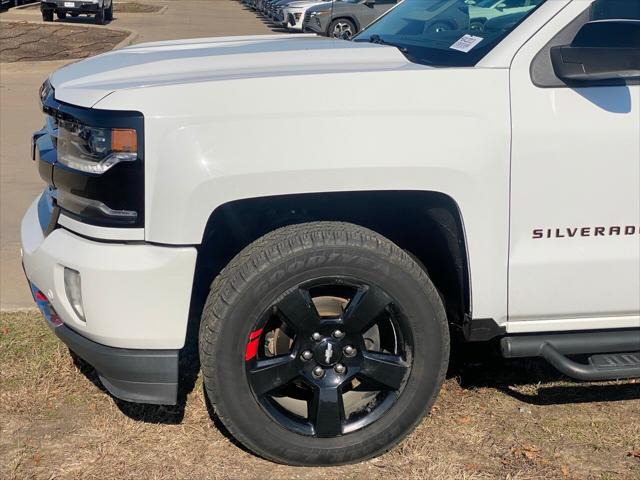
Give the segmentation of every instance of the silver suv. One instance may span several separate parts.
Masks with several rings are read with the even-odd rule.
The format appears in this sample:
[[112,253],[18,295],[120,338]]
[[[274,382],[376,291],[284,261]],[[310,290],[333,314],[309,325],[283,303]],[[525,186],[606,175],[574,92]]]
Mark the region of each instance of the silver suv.
[[312,7],[306,12],[303,24],[303,31],[311,32],[337,38],[349,39],[380,16],[398,3],[398,0],[339,0]]

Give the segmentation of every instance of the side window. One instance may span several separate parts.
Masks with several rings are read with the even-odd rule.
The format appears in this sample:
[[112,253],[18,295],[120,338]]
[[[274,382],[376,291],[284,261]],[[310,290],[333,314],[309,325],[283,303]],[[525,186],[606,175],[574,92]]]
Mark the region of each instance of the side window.
[[397,3],[397,0],[376,0],[376,4],[379,5],[392,5]]
[[591,8],[591,20],[631,19],[640,20],[640,1],[624,0],[595,0]]

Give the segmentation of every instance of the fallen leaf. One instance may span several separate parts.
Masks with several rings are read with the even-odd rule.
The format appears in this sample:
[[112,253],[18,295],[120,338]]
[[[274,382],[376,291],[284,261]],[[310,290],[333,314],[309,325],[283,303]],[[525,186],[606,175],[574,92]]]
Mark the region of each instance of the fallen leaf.
[[570,476],[570,472],[569,469],[567,465],[562,465],[561,468],[561,470],[563,477],[567,478]]
[[466,425],[470,423],[471,423],[471,417],[469,416],[463,416],[465,417],[460,417],[457,419],[457,423],[462,425]]
[[640,449],[635,449],[637,450],[633,450],[629,452],[628,452],[627,456],[636,458],[640,459]]

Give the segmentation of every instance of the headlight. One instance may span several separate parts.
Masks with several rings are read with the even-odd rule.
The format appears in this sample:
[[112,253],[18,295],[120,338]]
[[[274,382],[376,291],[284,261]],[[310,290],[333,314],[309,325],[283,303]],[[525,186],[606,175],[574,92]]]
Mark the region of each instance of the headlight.
[[88,173],[101,174],[105,172],[115,165],[122,162],[129,162],[137,160],[137,132],[133,129],[103,128],[91,127],[77,122],[59,119],[58,124],[57,147],[57,161],[65,166]]

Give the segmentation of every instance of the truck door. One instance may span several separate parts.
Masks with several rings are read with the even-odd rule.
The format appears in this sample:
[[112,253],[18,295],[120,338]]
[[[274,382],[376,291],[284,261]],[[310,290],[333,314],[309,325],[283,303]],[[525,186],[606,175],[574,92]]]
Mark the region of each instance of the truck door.
[[[567,6],[519,50],[512,64],[511,81],[512,108],[511,219],[509,271],[509,332],[640,327],[640,86],[637,81],[605,85],[599,83],[568,83],[559,78],[551,60],[552,47],[580,43],[585,37],[576,38],[583,25],[594,20],[627,19],[640,20],[640,2],[624,0],[576,0]],[[609,47],[619,47],[619,28],[602,40]],[[635,49],[628,49],[628,60],[640,58],[639,36],[635,32]]]

